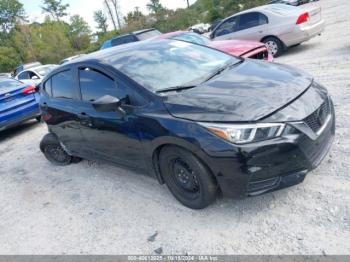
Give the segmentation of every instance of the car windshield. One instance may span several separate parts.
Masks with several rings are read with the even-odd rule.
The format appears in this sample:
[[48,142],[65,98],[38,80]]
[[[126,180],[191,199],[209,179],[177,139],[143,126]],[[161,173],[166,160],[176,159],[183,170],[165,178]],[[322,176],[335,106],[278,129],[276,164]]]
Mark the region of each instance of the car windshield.
[[36,68],[36,72],[41,76],[44,76],[48,74],[50,72],[56,67],[52,65],[49,66],[47,66],[41,67],[37,69]]
[[180,41],[176,41],[162,40],[161,44],[160,41],[150,42],[146,45],[140,45],[136,48],[122,52],[118,54],[114,54],[109,57],[108,62],[123,73],[153,92],[179,86],[183,86],[191,84],[199,84],[205,80],[220,69],[232,63],[237,63],[241,61],[239,59],[218,51],[202,46]]
[[147,32],[137,34],[138,39],[142,41],[142,40],[146,40],[157,36],[162,35],[160,34],[162,33],[157,30],[152,30],[150,31],[145,31]]
[[204,36],[194,33],[184,33],[176,36],[172,37],[172,39],[185,41],[197,44],[204,45],[209,45],[211,41],[210,39]]

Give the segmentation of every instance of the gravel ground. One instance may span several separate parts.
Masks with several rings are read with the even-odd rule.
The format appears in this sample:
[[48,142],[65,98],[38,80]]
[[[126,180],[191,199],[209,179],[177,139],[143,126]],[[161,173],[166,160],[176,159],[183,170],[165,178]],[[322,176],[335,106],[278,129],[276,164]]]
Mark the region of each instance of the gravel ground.
[[333,148],[320,167],[309,175],[303,184],[280,191],[242,200],[222,199],[205,210],[193,211],[179,204],[170,194],[165,186],[161,186],[153,179],[127,170],[100,163],[87,161],[68,167],[54,167],[45,160],[38,147],[39,141],[47,131],[45,125],[29,122],[21,127],[0,133],[0,254],[155,254],[155,250],[170,254],[350,254],[350,181],[349,177],[350,161],[350,25],[350,5],[348,0],[321,0],[324,17],[327,23],[326,33],[293,49],[275,61],[293,65],[303,69],[314,75],[316,79],[328,87],[334,99],[337,113],[337,133]]

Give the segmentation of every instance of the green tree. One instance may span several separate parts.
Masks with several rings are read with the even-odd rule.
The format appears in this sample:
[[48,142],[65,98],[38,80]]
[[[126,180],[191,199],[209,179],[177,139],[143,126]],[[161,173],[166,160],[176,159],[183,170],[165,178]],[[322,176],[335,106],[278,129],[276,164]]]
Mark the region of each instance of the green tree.
[[107,31],[108,27],[107,21],[107,17],[102,10],[99,10],[94,12],[94,19],[97,24],[97,29],[99,29],[104,35]]
[[91,31],[89,26],[87,22],[79,15],[75,15],[70,18],[69,33],[69,37],[73,48],[77,50],[82,50],[88,48],[90,43],[90,37]]
[[64,4],[63,5],[62,0],[43,0],[43,6],[40,8],[42,8],[44,12],[46,12],[51,15],[54,20],[59,21],[60,21],[60,19],[66,16],[67,16],[67,10],[69,6],[69,4]]
[[0,46],[0,72],[9,72],[16,68],[21,61],[21,60],[15,49],[11,47],[6,47]]
[[16,0],[0,0],[0,29],[1,33],[6,34],[8,34],[14,27],[18,19],[22,19],[24,18],[24,14],[23,5],[19,2]]
[[140,11],[138,7],[136,7],[134,11],[128,13],[126,17],[124,17],[124,19],[128,27],[128,31],[130,28],[132,30],[143,29],[148,26],[146,19],[146,16]]
[[160,0],[150,0],[150,3],[147,4],[147,9],[148,7],[149,11],[153,12],[154,14],[158,14],[163,11],[165,10],[165,9],[161,3],[160,4]]

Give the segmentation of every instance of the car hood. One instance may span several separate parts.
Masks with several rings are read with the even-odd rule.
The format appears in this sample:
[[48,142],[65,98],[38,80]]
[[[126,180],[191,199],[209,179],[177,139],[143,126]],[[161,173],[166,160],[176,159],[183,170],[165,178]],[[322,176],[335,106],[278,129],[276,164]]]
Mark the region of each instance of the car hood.
[[244,62],[224,72],[220,75],[192,89],[176,92],[168,93],[164,100],[164,105],[168,109],[169,113],[175,117],[196,121],[221,122],[244,122],[257,121],[267,116],[284,107],[293,101],[305,91],[312,83],[312,77],[289,66],[246,59]]
[[252,50],[256,49],[260,47],[264,47],[264,44],[259,42],[250,41],[232,40],[225,40],[223,41],[213,41],[208,45],[211,47],[229,53],[233,55],[240,56]]

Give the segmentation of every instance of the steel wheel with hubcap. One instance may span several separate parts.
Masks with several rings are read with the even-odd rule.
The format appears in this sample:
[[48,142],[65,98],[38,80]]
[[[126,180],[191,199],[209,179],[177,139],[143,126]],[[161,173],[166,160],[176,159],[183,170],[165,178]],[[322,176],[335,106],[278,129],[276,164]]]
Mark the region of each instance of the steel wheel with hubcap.
[[214,202],[217,194],[217,184],[215,179],[207,168],[203,165],[199,159],[190,152],[184,149],[174,146],[167,146],[161,150],[159,160],[160,169],[164,180],[169,189],[175,197],[177,199],[184,205],[193,209],[202,209]]
[[273,57],[277,57],[281,55],[283,51],[283,46],[281,42],[278,38],[274,37],[267,37],[267,38],[263,40],[263,44],[264,42],[268,50],[272,55]]
[[81,159],[77,157],[72,156],[67,153],[61,145],[57,137],[50,133],[45,135],[40,144],[40,148],[43,153],[48,160],[55,165],[62,166],[68,165],[72,163],[78,163]]

